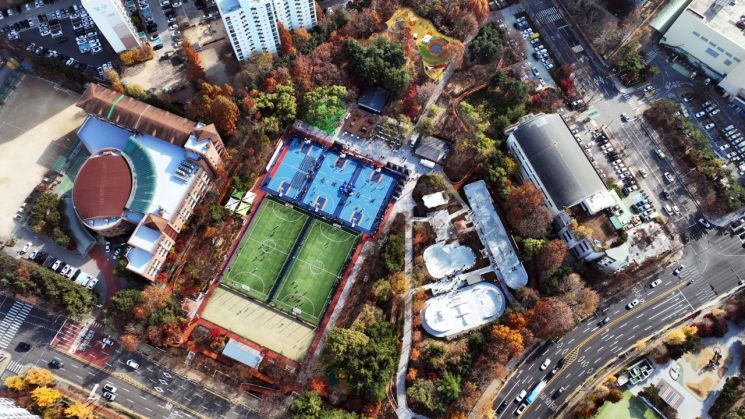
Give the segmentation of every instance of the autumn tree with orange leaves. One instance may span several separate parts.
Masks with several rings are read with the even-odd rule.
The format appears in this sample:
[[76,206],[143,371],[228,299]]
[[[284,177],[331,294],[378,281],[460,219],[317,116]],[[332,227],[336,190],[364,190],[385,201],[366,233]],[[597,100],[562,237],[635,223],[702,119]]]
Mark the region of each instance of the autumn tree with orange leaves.
[[550,226],[552,219],[551,215],[544,203],[542,194],[535,186],[532,182],[524,182],[522,185],[512,188],[505,202],[507,209],[507,221],[517,234],[524,237],[538,238],[544,236]]
[[282,55],[293,55],[296,51],[293,40],[292,35],[289,30],[285,27],[283,23],[278,21],[277,23],[280,41],[281,43],[281,49]]
[[201,59],[197,52],[193,48],[191,43],[184,39],[183,48],[186,60],[186,73],[187,79],[193,83],[198,83],[206,80],[206,72],[201,61]]

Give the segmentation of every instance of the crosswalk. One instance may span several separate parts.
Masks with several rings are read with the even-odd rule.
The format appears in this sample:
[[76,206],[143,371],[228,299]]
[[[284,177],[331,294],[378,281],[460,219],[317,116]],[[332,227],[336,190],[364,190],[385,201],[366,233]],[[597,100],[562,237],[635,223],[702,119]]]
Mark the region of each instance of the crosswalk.
[[16,301],[0,324],[0,349],[7,349],[18,330],[32,309],[31,305],[24,303],[20,301]]
[[24,369],[25,365],[20,363],[16,361],[11,360],[7,368],[6,367],[6,371],[9,371],[15,374],[20,374],[23,369]]
[[546,9],[542,10],[536,14],[536,19],[543,24],[550,23],[562,19],[555,7],[551,7]]

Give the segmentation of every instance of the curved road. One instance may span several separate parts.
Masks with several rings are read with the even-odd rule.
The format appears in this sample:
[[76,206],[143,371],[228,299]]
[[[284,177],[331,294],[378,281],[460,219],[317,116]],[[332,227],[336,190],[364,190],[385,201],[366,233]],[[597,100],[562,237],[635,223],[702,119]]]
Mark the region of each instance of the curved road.
[[[639,340],[649,337],[675,321],[691,314],[713,300],[739,286],[738,281],[745,278],[745,252],[738,237],[732,237],[723,230],[706,230],[696,224],[688,230],[692,240],[685,250],[685,254],[681,262],[686,267],[679,277],[671,272],[677,265],[656,274],[629,291],[626,296],[603,308],[603,313],[584,322],[547,349],[546,355],[527,361],[503,388],[494,401],[493,406],[496,411],[505,400],[509,406],[496,417],[512,417],[519,404],[513,400],[523,389],[528,391],[546,375],[548,371],[540,371],[539,366],[548,357],[553,360],[549,369],[554,367],[560,359],[564,359],[564,365],[549,381],[537,400],[526,409],[523,415],[530,418],[550,417],[572,393],[579,390],[598,368],[619,357],[625,358],[625,353]],[[632,299],[638,299],[641,303],[630,311],[625,307]],[[568,390],[554,400],[551,396],[562,386]],[[600,328],[597,323],[606,316],[610,318],[610,322]],[[658,278],[663,281],[654,289],[647,284]]]

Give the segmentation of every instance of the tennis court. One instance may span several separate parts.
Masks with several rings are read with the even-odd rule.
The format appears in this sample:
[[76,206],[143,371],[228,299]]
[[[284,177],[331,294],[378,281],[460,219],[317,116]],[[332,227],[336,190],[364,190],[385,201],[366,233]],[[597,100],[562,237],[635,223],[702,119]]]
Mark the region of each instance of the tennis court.
[[357,242],[358,235],[331,225],[318,219],[314,219],[300,247],[291,262],[290,266],[272,300],[271,304],[284,311],[315,325],[319,323],[325,311],[334,288],[340,277],[342,270]]
[[263,203],[252,221],[229,265],[222,279],[222,285],[226,286],[264,302],[268,301],[270,294],[302,231],[308,219],[307,215],[277,202],[267,199]]

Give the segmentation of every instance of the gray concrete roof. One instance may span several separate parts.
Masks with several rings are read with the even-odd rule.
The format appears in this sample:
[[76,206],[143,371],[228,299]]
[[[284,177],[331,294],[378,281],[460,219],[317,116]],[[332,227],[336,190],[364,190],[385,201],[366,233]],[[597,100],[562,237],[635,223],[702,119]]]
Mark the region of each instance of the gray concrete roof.
[[572,207],[587,198],[606,189],[605,186],[569,129],[557,113],[537,116],[515,130],[512,134],[557,207],[560,209]]

